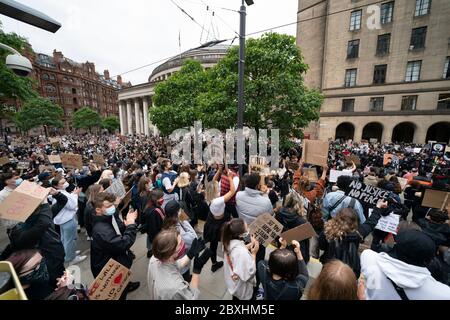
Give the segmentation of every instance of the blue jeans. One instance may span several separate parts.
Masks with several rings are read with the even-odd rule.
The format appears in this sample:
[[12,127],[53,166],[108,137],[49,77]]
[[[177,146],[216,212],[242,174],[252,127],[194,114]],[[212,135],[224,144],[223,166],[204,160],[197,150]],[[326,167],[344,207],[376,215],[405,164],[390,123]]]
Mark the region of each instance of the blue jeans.
[[72,261],[75,257],[77,234],[77,223],[74,217],[66,223],[60,225],[61,236],[61,240],[65,251],[65,263]]

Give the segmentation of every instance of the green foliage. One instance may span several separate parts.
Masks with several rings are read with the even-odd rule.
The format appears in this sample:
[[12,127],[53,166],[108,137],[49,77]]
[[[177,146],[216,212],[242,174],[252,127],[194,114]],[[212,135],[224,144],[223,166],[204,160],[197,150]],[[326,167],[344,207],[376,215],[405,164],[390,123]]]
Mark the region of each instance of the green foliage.
[[106,129],[111,133],[118,129],[120,129],[120,122],[118,118],[113,116],[112,116],[102,119],[102,128]]
[[[0,100],[19,98],[18,99],[24,101],[37,97],[38,93],[33,88],[33,81],[31,77],[21,77],[17,76],[10,70],[6,66],[5,61],[7,55],[11,54],[10,52],[0,49]],[[27,45],[27,40],[14,33],[6,33],[3,31],[0,22],[0,42],[14,48],[22,53]]]
[[89,107],[83,107],[73,114],[73,124],[75,128],[82,129],[89,129],[89,131],[92,127],[96,127],[101,125],[101,118],[99,114],[95,111]]
[[[294,37],[269,32],[259,39],[249,39],[246,44],[245,95],[246,108],[244,118],[244,125],[256,129],[280,129],[280,138],[283,146],[288,146],[290,138],[302,138],[302,130],[312,121],[318,120],[323,97],[320,93],[305,87],[303,77],[308,68],[303,59]],[[196,120],[202,120],[204,128],[216,128],[222,130],[236,127],[238,98],[238,75],[239,47],[233,47],[223,59],[212,69],[203,72],[199,62],[187,61],[181,71],[156,87],[155,106],[151,111],[151,119],[158,127],[164,135],[169,135],[174,129],[192,126]]]
[[17,127],[23,131],[27,131],[33,128],[42,126],[55,127],[62,127],[63,123],[61,119],[64,113],[61,107],[51,102],[50,100],[39,97],[28,100],[20,110],[13,116],[13,120]]

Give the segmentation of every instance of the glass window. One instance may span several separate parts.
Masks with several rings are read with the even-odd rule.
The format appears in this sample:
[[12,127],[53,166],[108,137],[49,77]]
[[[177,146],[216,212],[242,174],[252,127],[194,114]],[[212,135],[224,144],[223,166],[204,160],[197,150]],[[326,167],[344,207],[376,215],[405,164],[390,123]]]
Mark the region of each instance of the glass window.
[[438,104],[437,109],[440,110],[450,110],[450,93],[448,94],[440,94],[438,100]]
[[345,83],[345,87],[349,87],[356,86],[357,69],[348,69],[346,70]]
[[359,39],[357,40],[352,40],[348,42],[347,57],[348,58],[358,58],[359,54],[359,47],[360,41]]
[[45,80],[49,80],[49,75],[45,73],[43,74],[42,75],[42,79]]
[[427,27],[419,27],[421,28],[416,28],[412,30],[411,41],[410,46],[411,44],[411,49],[417,49],[424,48],[425,46],[426,35],[427,31]]
[[342,112],[354,112],[354,107],[355,99],[343,99],[342,104]]
[[53,85],[49,84],[44,87],[45,91],[50,93],[55,92],[56,92],[56,87]]
[[389,53],[390,43],[391,34],[382,34],[384,35],[379,35],[378,38],[376,54],[379,55],[385,55]]
[[446,61],[444,67],[443,78],[446,79],[450,79],[450,57],[446,57]]
[[403,96],[402,99],[401,110],[404,111],[411,111],[416,110],[417,100],[418,96],[416,95],[412,96]]
[[418,16],[427,15],[430,11],[431,4],[431,0],[416,0],[415,15],[416,16]]
[[49,75],[50,80],[55,80],[55,76],[52,74]]
[[405,82],[419,81],[420,77],[420,73],[421,69],[422,61],[410,61],[412,62],[408,62],[407,67]]
[[352,31],[354,30],[358,30],[362,27],[361,26],[362,10],[359,10],[351,12],[350,26],[350,30]]
[[373,112],[378,111],[383,111],[384,97],[374,97],[376,98],[371,98],[370,102],[370,106],[369,111]]
[[387,65],[376,65],[374,69],[374,74],[373,83],[376,84],[384,84],[386,81]]
[[381,5],[381,24],[386,24],[392,22],[393,18],[394,4],[393,0],[392,2],[385,3]]

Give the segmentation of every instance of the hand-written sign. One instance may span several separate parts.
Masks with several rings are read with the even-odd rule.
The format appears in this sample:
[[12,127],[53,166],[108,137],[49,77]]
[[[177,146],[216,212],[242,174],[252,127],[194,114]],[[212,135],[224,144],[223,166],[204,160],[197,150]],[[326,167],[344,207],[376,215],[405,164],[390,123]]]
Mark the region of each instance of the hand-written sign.
[[3,166],[10,163],[10,161],[8,157],[1,157],[0,160],[0,166]]
[[266,247],[272,242],[279,236],[280,236],[283,229],[282,223],[280,223],[268,213],[267,213],[258,217],[249,227],[250,232],[260,244]]
[[327,142],[316,140],[304,140],[303,148],[302,157],[303,162],[305,163],[322,166],[327,166],[329,147],[329,142]]
[[82,155],[74,154],[64,153],[66,154],[61,154],[61,158],[63,166],[70,169],[82,169],[83,167]]
[[122,181],[118,180],[115,180],[110,187],[105,190],[106,193],[110,193],[115,195],[119,198],[121,198],[125,197],[126,193],[126,191]]
[[354,174],[350,171],[343,171],[333,170],[334,169],[330,170],[330,174],[329,181],[333,183],[337,182],[338,177],[341,176],[350,176],[350,177]]
[[442,210],[444,210],[450,203],[450,192],[443,191],[430,189],[426,189],[424,193],[422,201],[422,206],[424,207],[435,208]]
[[130,270],[111,258],[91,285],[89,289],[88,295],[90,300],[119,300],[123,292],[127,286],[130,280],[131,276]]
[[17,165],[17,169],[22,170],[27,170],[29,168],[30,164],[30,162],[28,161],[19,161]]
[[314,229],[310,223],[309,222],[304,224],[303,224],[287,231],[281,234],[281,237],[286,241],[289,246],[293,240],[302,241],[311,238],[317,235]]
[[432,143],[430,153],[431,151],[431,156],[436,156],[441,157],[444,155],[446,148],[446,144],[444,143]]
[[[375,207],[377,203],[380,199],[385,199],[389,195],[389,191],[385,190],[365,184],[355,180],[353,180],[350,184],[346,194],[347,195],[357,200],[366,208],[364,209],[368,208]],[[367,212],[369,210],[364,210]]]
[[61,157],[58,155],[49,155],[48,158],[50,163],[53,164],[57,164],[62,163]]
[[49,138],[50,145],[51,144],[60,144],[61,142],[61,138]]
[[397,230],[400,220],[400,215],[397,215],[391,212],[388,216],[382,217],[379,219],[378,223],[375,228],[376,229],[393,234],[397,235]]
[[21,185],[14,190],[0,205],[0,218],[17,221],[25,222],[28,218],[48,196],[49,190],[29,181],[24,181]]

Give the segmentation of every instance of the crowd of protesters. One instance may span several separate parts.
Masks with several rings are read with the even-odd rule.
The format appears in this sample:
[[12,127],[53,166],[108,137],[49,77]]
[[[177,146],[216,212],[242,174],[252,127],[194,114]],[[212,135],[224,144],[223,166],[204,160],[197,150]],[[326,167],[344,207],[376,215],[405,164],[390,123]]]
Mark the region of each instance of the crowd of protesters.
[[[49,189],[49,196],[24,223],[1,219],[1,232],[7,233],[9,244],[1,250],[0,260],[8,260],[13,264],[29,299],[69,299],[78,288],[70,285],[71,280],[66,268],[88,258],[77,250],[77,237],[83,234],[90,243],[90,264],[93,277],[97,276],[111,258],[130,269],[135,258],[132,248],[138,236],[145,234],[147,241],[148,273],[146,286],[152,299],[199,299],[202,270],[210,259],[213,274],[223,268],[223,281],[234,300],[264,299],[269,300],[324,300],[331,299],[378,300],[450,299],[450,222],[449,201],[441,208],[422,207],[422,198],[426,189],[450,192],[450,153],[432,157],[429,145],[362,143],[339,141],[330,142],[328,165],[321,167],[302,162],[302,149],[299,145],[281,154],[279,169],[262,176],[245,165],[242,176],[238,166],[207,163],[200,165],[174,165],[170,159],[170,143],[159,137],[137,137],[84,135],[67,137],[51,142],[45,137],[11,139],[0,148],[0,157],[10,161],[2,166],[0,204],[25,180]],[[249,226],[260,216],[268,212],[283,225],[283,232],[310,222],[318,236],[298,242],[288,243],[280,237],[267,247],[259,243],[250,232]],[[358,200],[347,195],[348,186],[355,180],[387,191],[389,195],[369,210]],[[83,168],[69,169],[60,163],[50,164],[47,156],[72,153],[82,155]],[[376,229],[378,222],[392,213],[401,216],[396,235]],[[131,196],[127,199],[105,191],[116,181],[121,181]],[[309,276],[307,265],[318,260],[324,266],[315,280]],[[141,285],[138,281],[130,282],[122,295],[121,300]],[[330,170],[348,171],[333,183],[329,181]],[[305,174],[306,168],[315,168],[318,175],[316,180]],[[104,156],[105,164],[93,162],[96,154]],[[28,168],[18,169],[18,163],[28,162]],[[398,178],[407,179],[407,184],[402,186]],[[390,160],[385,161],[385,154],[391,154]]]

